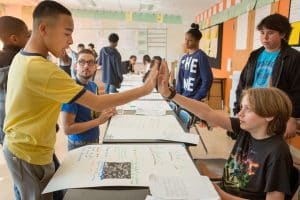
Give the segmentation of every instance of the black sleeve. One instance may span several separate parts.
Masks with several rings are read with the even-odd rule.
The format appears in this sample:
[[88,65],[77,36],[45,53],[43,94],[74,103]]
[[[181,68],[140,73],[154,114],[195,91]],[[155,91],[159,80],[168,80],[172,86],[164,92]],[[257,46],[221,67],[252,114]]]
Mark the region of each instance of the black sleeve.
[[237,134],[239,134],[241,130],[240,125],[239,119],[237,118],[231,117],[230,119],[233,132]]
[[291,101],[293,106],[292,111],[292,117],[296,118],[300,118],[300,66],[299,68],[300,62],[300,53],[298,52],[297,52],[290,64],[290,66],[288,66],[287,77],[289,77],[287,81],[288,81],[289,85],[289,89],[290,90],[286,91]]
[[267,167],[266,172],[265,178],[266,182],[264,190],[265,193],[269,192],[276,191],[285,193],[285,195],[291,195],[291,186],[290,182],[292,170],[292,162],[290,156],[290,155],[284,148],[279,150],[281,151],[279,152],[275,152],[273,153],[274,157],[270,158],[270,162]]

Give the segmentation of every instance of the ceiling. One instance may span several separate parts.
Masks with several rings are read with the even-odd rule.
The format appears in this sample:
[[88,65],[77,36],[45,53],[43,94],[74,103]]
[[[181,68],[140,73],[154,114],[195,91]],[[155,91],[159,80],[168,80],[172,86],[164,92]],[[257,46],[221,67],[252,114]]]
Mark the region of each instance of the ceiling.
[[[66,7],[76,9],[85,9],[117,11],[128,11],[141,12],[160,13],[167,14],[178,15],[182,16],[184,22],[186,21],[190,22],[194,20],[194,17],[202,11],[208,8],[221,0],[56,0],[66,6]],[[0,0],[0,3],[9,4],[36,5],[41,0],[9,0],[11,1],[4,0]]]

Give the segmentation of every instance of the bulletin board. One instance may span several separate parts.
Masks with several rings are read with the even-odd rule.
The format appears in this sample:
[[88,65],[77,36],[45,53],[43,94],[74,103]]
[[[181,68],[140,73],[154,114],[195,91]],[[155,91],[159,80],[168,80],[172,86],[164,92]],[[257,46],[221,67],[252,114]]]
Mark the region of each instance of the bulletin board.
[[218,68],[220,69],[221,67],[221,59],[222,45],[223,27],[223,23],[221,24],[215,25],[211,27],[201,30],[202,34],[202,38],[200,41],[200,48],[209,56],[209,60],[211,67]]

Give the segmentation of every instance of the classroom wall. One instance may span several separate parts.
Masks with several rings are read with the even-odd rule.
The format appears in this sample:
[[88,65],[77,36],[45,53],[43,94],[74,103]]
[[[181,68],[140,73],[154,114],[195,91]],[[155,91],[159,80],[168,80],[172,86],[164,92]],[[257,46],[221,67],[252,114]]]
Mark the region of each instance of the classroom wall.
[[[247,41],[247,45],[246,49],[242,50],[236,50],[235,47],[236,42],[236,38],[237,18],[235,18],[225,21],[223,25],[223,35],[222,52],[222,56],[221,69],[219,70],[214,69],[213,72],[215,77],[224,78],[226,79],[225,92],[225,105],[228,106],[229,102],[229,95],[231,87],[231,79],[229,78],[234,70],[242,70],[246,63],[250,53],[253,49],[252,49],[254,37],[253,39],[254,32],[257,29],[254,27],[255,15],[255,10],[253,10],[248,12],[248,28]],[[280,0],[275,2],[271,6],[271,13],[279,13],[285,16],[289,17],[290,0]],[[288,143],[300,150],[300,136],[296,136],[295,138],[288,140]],[[228,59],[231,59],[231,68],[228,72],[227,67]],[[234,4],[234,1],[231,1],[232,5]]]
[[[247,44],[245,49],[241,50],[236,50],[237,19],[238,18],[233,18],[228,20],[223,23],[223,37],[221,59],[221,69],[213,69],[214,77],[221,78],[225,78],[225,106],[226,110],[229,110],[229,101],[231,86],[231,81],[230,76],[234,70],[242,70],[246,63],[250,53],[253,49],[254,33],[257,29],[254,27],[255,19],[255,10],[251,10],[248,14]],[[280,0],[271,4],[271,14],[276,12],[288,16],[289,12],[290,0]],[[230,5],[234,5],[236,1],[234,0],[222,0],[223,10],[228,8],[227,1]],[[213,5],[212,7],[195,17],[198,19],[204,16],[208,16],[208,13],[212,11]],[[217,5],[219,11],[220,1]],[[207,22],[211,21],[208,17]]]
[[[166,57],[167,61],[171,62],[179,58],[182,53],[182,44],[184,40],[184,34],[186,30],[185,26],[181,24],[164,24],[154,23],[136,22],[132,22],[113,20],[104,20],[89,18],[78,17],[74,16],[74,24],[75,28],[73,34],[73,45],[70,46],[75,50],[78,43],[83,43],[87,45],[88,43],[92,42],[96,45],[97,53],[101,47],[99,43],[99,40],[103,39],[99,33],[99,30],[108,29],[112,30],[115,29],[116,31],[122,29],[134,30],[143,29],[167,29]],[[32,29],[32,14],[34,7],[30,6],[14,5],[9,4],[9,5],[0,4],[0,15],[11,15],[20,18],[25,21],[29,29]],[[137,61],[141,62],[143,58],[139,57]],[[120,40],[122,37],[120,34]],[[0,43],[0,48],[2,45]],[[129,58],[124,58],[124,60]]]

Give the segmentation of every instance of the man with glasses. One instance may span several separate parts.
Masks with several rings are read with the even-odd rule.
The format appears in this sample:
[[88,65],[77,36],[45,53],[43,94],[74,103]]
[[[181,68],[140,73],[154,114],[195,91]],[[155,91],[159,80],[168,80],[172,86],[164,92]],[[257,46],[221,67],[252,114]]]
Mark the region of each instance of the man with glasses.
[[[68,149],[69,151],[76,148],[89,144],[99,143],[99,125],[105,122],[114,114],[115,110],[114,108],[107,109],[101,112],[100,116],[95,112],[86,107],[80,105],[76,103],[70,103],[66,104],[63,104],[62,109],[61,115],[63,126],[64,133],[68,135]],[[90,79],[96,71],[96,59],[94,54],[91,50],[87,49],[82,49],[78,54],[78,60],[76,65],[75,65],[77,73],[75,78],[77,83],[81,85],[86,89],[98,95],[98,88],[96,84],[92,81]]]

